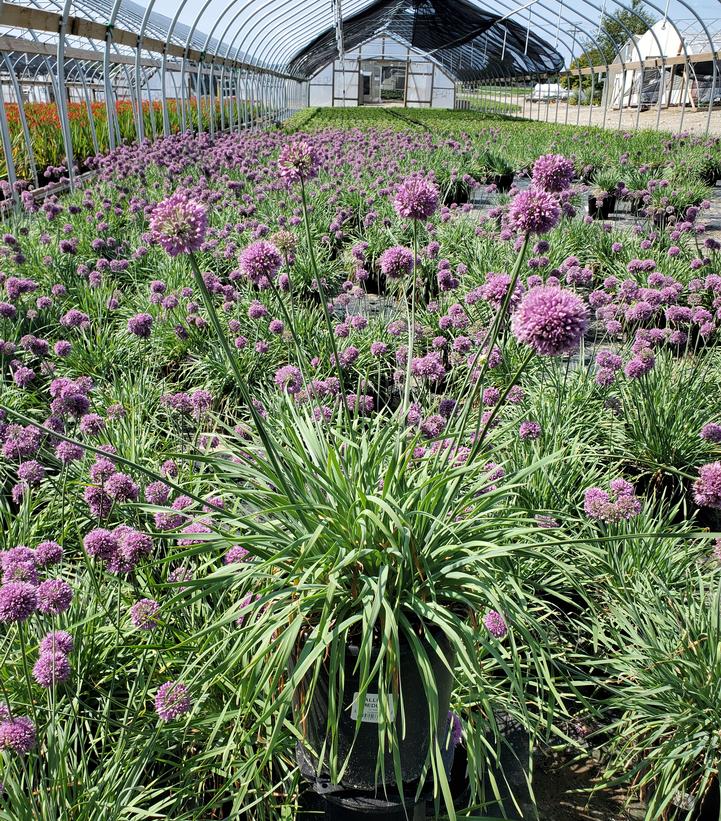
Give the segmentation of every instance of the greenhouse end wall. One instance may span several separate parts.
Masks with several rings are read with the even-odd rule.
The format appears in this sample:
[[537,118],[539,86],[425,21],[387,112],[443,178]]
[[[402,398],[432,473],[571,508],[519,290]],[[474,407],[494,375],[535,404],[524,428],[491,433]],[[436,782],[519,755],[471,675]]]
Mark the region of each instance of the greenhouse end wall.
[[309,89],[309,105],[316,107],[356,107],[360,105],[389,104],[397,103],[410,107],[455,108],[455,83],[442,69],[440,65],[422,52],[415,50],[389,36],[372,39],[324,67],[311,78]]

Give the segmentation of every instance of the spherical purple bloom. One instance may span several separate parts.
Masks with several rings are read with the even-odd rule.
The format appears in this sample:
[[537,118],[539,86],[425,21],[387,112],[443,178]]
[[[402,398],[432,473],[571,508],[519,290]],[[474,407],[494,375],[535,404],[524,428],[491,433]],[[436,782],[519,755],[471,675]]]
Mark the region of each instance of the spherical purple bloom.
[[34,552],[37,565],[41,567],[48,567],[59,563],[63,556],[63,548],[57,543],[53,541],[45,541],[37,545]]
[[33,677],[40,686],[47,688],[63,683],[69,678],[71,670],[69,662],[65,654],[58,652],[53,653],[42,653],[33,668]]
[[240,256],[240,266],[242,271],[253,284],[257,285],[266,284],[265,281],[273,278],[282,265],[282,257],[278,248],[272,243],[262,240],[245,247]]
[[276,386],[280,389],[291,395],[299,393],[302,387],[302,375],[300,369],[295,366],[287,365],[277,369],[274,379]]
[[707,441],[717,444],[721,443],[721,424],[711,422],[704,425],[701,430],[700,436]]
[[84,450],[81,446],[74,443],[62,440],[56,447],[55,452],[59,460],[65,465],[82,459],[84,455]]
[[114,556],[119,547],[119,541],[115,534],[108,530],[102,528],[98,528],[93,530],[84,537],[84,547],[89,556],[103,560],[109,560]]
[[17,561],[8,562],[4,564],[2,580],[5,583],[18,581],[27,582],[35,586],[38,582],[38,575],[36,566],[34,562],[17,560]]
[[370,351],[372,355],[378,357],[385,354],[388,350],[388,345],[385,343],[380,341],[376,341],[370,344]]
[[18,754],[28,754],[34,747],[36,743],[36,731],[35,726],[31,719],[27,717],[18,716],[0,723],[0,749],[5,749],[10,750]]
[[409,249],[403,246],[394,246],[385,250],[381,255],[378,260],[380,271],[386,276],[392,278],[399,278],[407,275],[411,273],[413,269],[413,252]]
[[556,197],[546,192],[533,189],[529,189],[516,194],[509,208],[508,217],[510,226],[515,230],[524,233],[544,234],[552,230],[557,224],[560,218],[561,211]]
[[638,379],[650,372],[653,368],[655,364],[655,357],[650,352],[644,351],[643,354],[633,358],[628,362],[624,368],[624,372],[627,378],[632,379]]
[[[511,283],[511,275],[504,273],[489,273],[486,278],[486,282],[478,290],[480,297],[490,303],[494,308],[499,309],[502,305],[506,296]],[[514,290],[509,300],[509,306],[510,310],[514,310],[520,301],[524,291],[523,284],[518,280],[514,286]]]
[[435,185],[428,179],[421,177],[410,177],[403,182],[398,189],[394,199],[394,207],[396,212],[400,217],[415,220],[425,220],[432,216],[438,207],[439,193]]
[[232,564],[245,562],[249,554],[247,550],[238,544],[229,549],[224,558],[224,564]]
[[483,624],[491,635],[495,638],[502,638],[506,636],[508,629],[506,622],[502,615],[497,610],[490,610],[483,618]]
[[695,503],[702,507],[721,509],[721,462],[716,461],[702,466],[699,470],[699,476],[693,486],[693,494]]
[[538,439],[541,434],[541,428],[540,424],[534,421],[526,420],[520,424],[519,431],[519,438],[524,441]]
[[351,345],[343,349],[339,354],[339,361],[342,367],[347,367],[353,363],[358,357],[360,353],[359,349]]
[[608,369],[614,371],[616,371],[620,369],[622,365],[622,358],[611,351],[603,349],[598,352],[595,359],[597,365],[601,368]]
[[437,381],[443,378],[446,374],[446,370],[443,364],[441,353],[432,351],[424,356],[413,359],[411,363],[411,371],[416,377],[430,381]]
[[192,198],[187,190],[179,189],[173,195],[157,204],[153,210],[150,222],[151,237],[161,245],[170,256],[176,256],[182,253],[189,253],[201,249],[208,228],[207,213],[203,204]]
[[18,387],[23,388],[27,387],[35,380],[36,376],[35,372],[30,368],[24,366],[20,366],[13,371],[13,380]]
[[121,565],[118,569],[122,572],[126,572],[134,567],[140,559],[148,556],[152,552],[153,546],[152,537],[148,534],[126,526],[120,526],[114,530],[119,539],[119,545],[117,557],[121,560]]
[[104,488],[108,495],[113,499],[120,502],[133,501],[137,501],[139,494],[139,487],[128,474],[120,472],[116,472],[108,478],[105,483]]
[[582,299],[569,290],[548,286],[540,286],[529,291],[524,297],[513,317],[512,330],[517,340],[530,346],[538,355],[555,355],[572,352],[576,350],[586,329],[588,320],[588,310]]
[[591,518],[608,523],[616,523],[624,520],[628,520],[639,514],[641,510],[641,502],[635,495],[635,490],[632,484],[621,478],[617,478],[610,483],[610,493],[598,487],[592,487],[587,489],[584,494],[584,509],[587,515]]
[[128,319],[127,326],[128,332],[142,339],[148,339],[151,335],[153,322],[153,318],[150,314],[144,313],[140,313]]
[[45,469],[40,463],[35,460],[30,460],[22,463],[18,468],[18,478],[22,481],[27,483],[30,487],[39,485],[45,476]]
[[103,431],[105,424],[105,420],[99,415],[95,413],[89,413],[82,416],[79,425],[81,431],[86,434],[92,435],[96,435]]
[[168,500],[171,491],[170,487],[163,482],[158,480],[151,483],[145,488],[145,499],[149,504],[158,505],[164,505]]
[[90,320],[88,315],[76,308],[72,308],[59,319],[61,325],[67,328],[87,328],[90,324]]
[[72,636],[65,631],[59,630],[48,633],[40,642],[40,654],[48,654],[61,653],[67,655],[73,652],[74,648],[74,640]]
[[73,595],[72,587],[62,579],[57,578],[45,580],[41,582],[37,589],[37,608],[39,612],[48,615],[58,615],[68,610],[72,601]]
[[573,180],[574,172],[573,162],[562,155],[554,154],[548,154],[540,157],[535,161],[532,172],[534,186],[550,193],[558,193],[568,188]]
[[320,164],[318,154],[310,143],[304,140],[297,140],[286,144],[281,149],[278,161],[278,169],[280,177],[289,185],[300,181],[304,181],[317,176]]
[[160,686],[155,698],[155,709],[160,719],[167,722],[175,719],[187,713],[191,710],[191,701],[188,689],[184,683],[177,681],[169,681]]
[[158,602],[149,598],[143,598],[133,604],[130,610],[130,616],[133,626],[139,629],[150,631],[154,630],[158,626],[159,622],[156,615],[160,607]]
[[37,591],[34,585],[25,581],[12,581],[0,587],[0,622],[17,622],[24,621],[37,610],[38,603]]

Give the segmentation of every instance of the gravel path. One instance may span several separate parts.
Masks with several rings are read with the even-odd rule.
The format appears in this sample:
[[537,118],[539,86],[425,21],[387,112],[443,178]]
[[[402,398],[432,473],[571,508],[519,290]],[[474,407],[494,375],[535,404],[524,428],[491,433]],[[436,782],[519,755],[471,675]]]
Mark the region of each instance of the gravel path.
[[[528,100],[514,98],[513,103],[519,102],[518,116],[529,119],[561,124],[604,125],[604,110],[602,106],[580,106],[568,105],[564,102],[557,103],[532,103]],[[721,135],[721,107],[712,110],[709,124],[707,111],[694,111],[688,105],[683,112],[683,121],[681,121],[681,107],[666,108],[661,110],[658,128],[676,133],[682,130],[697,134],[706,134],[708,122],[708,132],[715,135]],[[637,108],[624,109],[621,113],[619,126],[619,111],[609,108],[606,112],[605,127],[611,129],[636,130]],[[658,108],[641,111],[638,117],[638,128],[657,130]]]

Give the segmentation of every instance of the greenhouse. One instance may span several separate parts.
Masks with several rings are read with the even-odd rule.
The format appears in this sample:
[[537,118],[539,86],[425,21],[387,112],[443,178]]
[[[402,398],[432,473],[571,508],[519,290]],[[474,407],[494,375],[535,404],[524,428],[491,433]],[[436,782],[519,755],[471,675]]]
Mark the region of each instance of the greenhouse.
[[229,821],[344,820],[721,821],[721,8],[712,0],[285,0],[0,0],[0,699],[0,821]]

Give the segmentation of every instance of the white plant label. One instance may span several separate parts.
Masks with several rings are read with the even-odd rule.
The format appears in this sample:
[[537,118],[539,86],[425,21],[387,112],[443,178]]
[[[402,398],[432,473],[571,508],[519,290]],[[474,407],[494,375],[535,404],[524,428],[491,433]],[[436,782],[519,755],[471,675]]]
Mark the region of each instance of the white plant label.
[[[366,693],[363,708],[361,720],[362,722],[378,724],[380,720],[379,711],[380,711],[379,700],[379,695],[372,693]],[[351,719],[357,720],[359,712],[359,694],[357,691],[354,695],[351,710]],[[389,713],[389,721],[395,720],[395,713],[393,696],[389,694],[387,698]]]

